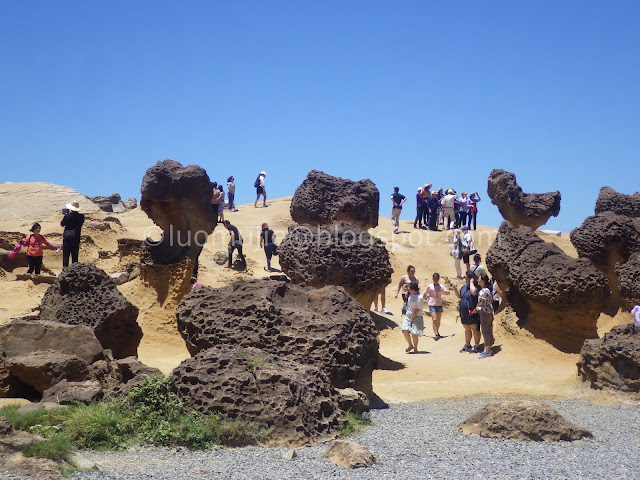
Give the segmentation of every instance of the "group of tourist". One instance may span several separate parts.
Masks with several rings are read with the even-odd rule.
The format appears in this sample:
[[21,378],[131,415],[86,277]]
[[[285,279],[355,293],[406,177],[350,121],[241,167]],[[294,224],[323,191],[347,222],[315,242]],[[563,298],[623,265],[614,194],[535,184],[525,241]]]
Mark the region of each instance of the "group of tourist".
[[[426,184],[416,190],[416,214],[414,222],[414,228],[427,229],[438,232],[438,226],[442,225],[445,230],[463,227],[476,229],[477,215],[478,210],[477,204],[481,199],[477,191],[467,196],[467,192],[463,191],[459,197],[453,188],[447,188],[446,193],[442,187],[437,190],[431,190],[433,184]],[[394,192],[391,196],[392,206],[391,219],[394,233],[399,233],[399,220],[403,205],[408,198],[399,192],[399,187],[394,187]]]
[[[213,187],[211,203],[216,225],[224,222],[224,214],[225,206],[231,212],[237,212],[235,204],[235,180],[233,176],[227,178],[227,200],[225,203],[225,194],[224,187],[217,182],[213,182]],[[253,206],[257,208],[257,203],[261,196],[263,197],[263,207],[267,206],[266,202],[267,198],[266,194],[265,179],[267,175],[265,171],[261,171],[254,182],[254,186],[256,189],[256,199]]]

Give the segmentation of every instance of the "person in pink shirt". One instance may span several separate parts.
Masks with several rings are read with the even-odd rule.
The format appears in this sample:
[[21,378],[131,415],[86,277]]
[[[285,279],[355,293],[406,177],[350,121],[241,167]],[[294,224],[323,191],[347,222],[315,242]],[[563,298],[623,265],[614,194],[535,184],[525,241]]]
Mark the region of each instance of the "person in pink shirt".
[[60,247],[49,243],[45,237],[40,234],[41,228],[41,224],[35,222],[29,231],[33,232],[20,242],[20,246],[27,246],[28,269],[27,274],[31,274],[40,275],[43,259],[43,252],[44,246],[59,251]]
[[434,339],[437,341],[443,337],[439,333],[439,329],[443,310],[442,295],[448,295],[450,292],[445,286],[439,283],[440,276],[439,273],[433,273],[433,283],[429,284],[424,292],[423,297],[428,300],[429,311],[431,315],[434,334]]

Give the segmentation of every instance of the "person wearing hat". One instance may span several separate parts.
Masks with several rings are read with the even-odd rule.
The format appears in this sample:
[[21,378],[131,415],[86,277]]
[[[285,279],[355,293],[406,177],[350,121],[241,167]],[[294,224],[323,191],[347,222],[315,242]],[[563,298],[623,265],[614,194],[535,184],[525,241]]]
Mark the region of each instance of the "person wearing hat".
[[49,243],[45,237],[40,234],[41,229],[41,225],[37,222],[33,224],[30,230],[31,234],[19,242],[19,246],[27,246],[28,269],[27,274],[32,274],[39,275],[40,273],[43,260],[43,247],[46,246],[59,252],[60,247]]
[[423,190],[422,186],[417,189],[416,200],[416,216],[414,220],[414,228],[419,228],[421,229],[426,228],[426,221],[425,223],[425,227],[423,227],[424,203]]
[[267,264],[266,271],[272,271],[271,263],[271,259],[273,255],[277,254],[276,251],[277,247],[275,243],[275,235],[273,230],[269,229],[267,222],[262,223],[262,227],[260,235],[260,246],[264,248]]
[[253,206],[257,208],[257,203],[261,195],[263,196],[263,207],[267,207],[266,203],[267,195],[266,197],[265,179],[266,175],[267,175],[265,171],[261,171],[254,184],[256,188],[257,196]]
[[456,196],[452,189],[448,189],[446,195],[442,199],[441,204],[443,209],[444,215],[444,230],[450,230],[452,222],[456,226],[455,212],[455,208]]
[[432,188],[432,184],[426,184],[422,187],[423,207],[423,223],[426,229],[429,222],[429,210],[428,203],[429,205],[429,200],[432,194],[430,189]]
[[439,200],[438,199],[437,191],[432,191],[429,199],[428,200],[427,207],[429,215],[429,230],[434,231],[438,231],[437,225]]
[[81,232],[81,229],[85,219],[84,215],[79,213],[79,202],[75,199],[73,202],[66,204],[66,208],[62,210],[64,216],[61,222],[61,226],[64,227],[62,248],[63,252],[63,268],[68,267],[69,263],[69,257],[71,257],[72,264],[78,262]]

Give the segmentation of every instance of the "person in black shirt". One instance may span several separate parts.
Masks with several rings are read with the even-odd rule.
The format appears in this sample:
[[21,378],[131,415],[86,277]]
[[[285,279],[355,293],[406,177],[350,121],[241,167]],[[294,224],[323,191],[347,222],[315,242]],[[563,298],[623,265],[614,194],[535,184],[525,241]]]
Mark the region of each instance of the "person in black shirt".
[[393,225],[393,232],[397,234],[399,230],[399,219],[402,209],[402,204],[406,201],[406,197],[399,193],[399,187],[394,187],[394,192],[391,196],[391,200],[393,204],[391,217]]
[[246,260],[243,254],[242,250],[243,240],[237,228],[231,224],[227,219],[223,223],[224,227],[228,230],[230,234],[230,238],[228,246],[228,268],[232,268],[232,263],[233,253],[234,249],[237,249],[239,257],[243,264],[246,269]]
[[[465,284],[458,290],[457,284],[453,284],[453,290],[460,300],[459,311],[462,324],[465,330],[465,344],[459,353],[480,353],[480,341],[481,337],[480,326],[480,318],[478,314],[471,313],[476,309],[478,301],[478,290],[474,282],[476,278],[472,272],[467,271],[465,278]],[[474,341],[474,347],[471,346],[472,337]]]
[[66,209],[63,209],[64,216],[61,222],[61,226],[64,227],[62,248],[63,252],[63,268],[68,267],[69,263],[69,257],[71,257],[72,264],[78,262],[81,230],[85,217],[79,213],[79,201],[74,201],[66,205]]
[[267,271],[272,271],[271,262],[271,258],[276,252],[275,235],[273,230],[269,229],[267,223],[262,223],[262,228],[260,236],[260,246],[264,248],[265,253],[267,262]]

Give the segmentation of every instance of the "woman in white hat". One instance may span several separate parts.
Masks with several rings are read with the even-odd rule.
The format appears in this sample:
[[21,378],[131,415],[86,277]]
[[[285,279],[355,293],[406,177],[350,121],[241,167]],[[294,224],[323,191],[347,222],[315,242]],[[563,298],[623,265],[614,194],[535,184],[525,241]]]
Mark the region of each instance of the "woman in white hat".
[[67,204],[65,209],[62,210],[64,216],[61,222],[61,226],[64,227],[63,238],[63,268],[68,267],[69,263],[69,257],[71,257],[72,263],[78,262],[79,251],[81,231],[82,226],[84,222],[84,215],[79,213],[79,202],[76,200]]
[[266,193],[265,183],[266,171],[261,171],[254,184],[256,188],[257,195],[256,199],[254,203],[254,207],[257,207],[257,202],[262,194],[263,198],[263,207],[266,207],[266,198],[267,200]]

